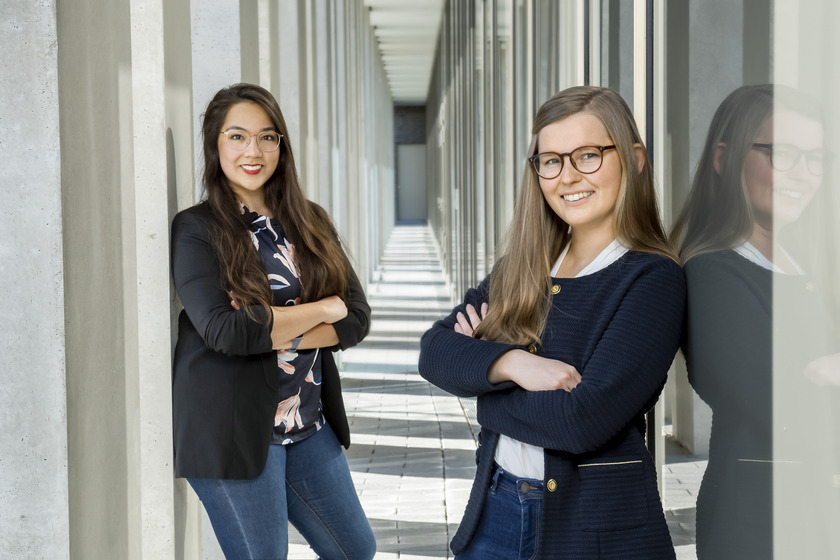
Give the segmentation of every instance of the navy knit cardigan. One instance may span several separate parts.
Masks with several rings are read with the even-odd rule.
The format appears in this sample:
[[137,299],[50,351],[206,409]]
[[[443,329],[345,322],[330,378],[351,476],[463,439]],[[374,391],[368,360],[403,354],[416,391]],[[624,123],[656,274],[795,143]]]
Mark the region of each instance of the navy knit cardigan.
[[488,299],[488,279],[466,293],[464,300],[448,317],[437,322],[422,336],[419,372],[428,381],[459,397],[477,396],[477,415],[481,428],[476,477],[464,517],[450,547],[456,555],[467,548],[480,518],[493,468],[499,433],[545,449],[545,479],[550,490],[545,495],[538,558],[652,560],[675,558],[656,484],[655,467],[645,445],[645,413],[653,406],[666,380],[668,370],[679,345],[685,304],[685,281],[681,268],[669,259],[656,255],[631,251],[603,270],[580,278],[552,279],[561,290],[554,296],[538,355],[572,364],[583,378],[571,393],[564,390],[529,392],[510,382],[492,386],[487,380],[488,369],[506,351],[524,347],[468,337],[453,330],[457,315],[470,303],[477,308]]

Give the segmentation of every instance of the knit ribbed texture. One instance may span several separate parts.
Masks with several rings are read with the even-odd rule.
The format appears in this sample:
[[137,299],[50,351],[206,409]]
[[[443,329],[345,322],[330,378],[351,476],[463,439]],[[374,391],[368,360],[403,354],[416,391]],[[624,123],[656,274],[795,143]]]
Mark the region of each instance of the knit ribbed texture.
[[[664,257],[630,251],[619,260],[599,272],[578,278],[553,280],[561,289],[554,299],[538,355],[572,364],[581,373],[582,381],[573,391],[526,391],[514,385],[494,386],[487,382],[487,373],[494,360],[515,346],[469,338],[454,331],[455,316],[468,302],[477,308],[487,297],[486,282],[466,294],[464,303],[426,332],[421,343],[420,374],[431,382],[458,396],[478,395],[478,416],[484,444],[480,449],[477,477],[463,521],[451,547],[457,553],[466,547],[479,520],[499,433],[546,449],[546,479],[556,479],[557,491],[546,493],[540,558],[587,559],[599,558],[652,560],[675,557],[657,491],[654,466],[644,444],[644,415],[658,397],[679,344],[685,303],[685,281],[680,267]],[[625,462],[620,468],[605,463]]]

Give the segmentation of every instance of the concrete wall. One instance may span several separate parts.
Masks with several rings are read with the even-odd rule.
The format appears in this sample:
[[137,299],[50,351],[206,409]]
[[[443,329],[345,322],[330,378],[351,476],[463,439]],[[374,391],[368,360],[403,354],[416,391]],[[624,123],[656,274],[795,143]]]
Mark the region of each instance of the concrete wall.
[[0,457],[0,558],[46,557],[55,558],[66,557],[70,539],[68,503],[65,367],[64,275],[61,200],[61,158],[58,86],[58,57],[55,2],[22,3],[0,3],[0,37],[5,49],[0,61],[0,74],[5,78],[0,93],[0,124],[4,131],[0,144],[0,316]]

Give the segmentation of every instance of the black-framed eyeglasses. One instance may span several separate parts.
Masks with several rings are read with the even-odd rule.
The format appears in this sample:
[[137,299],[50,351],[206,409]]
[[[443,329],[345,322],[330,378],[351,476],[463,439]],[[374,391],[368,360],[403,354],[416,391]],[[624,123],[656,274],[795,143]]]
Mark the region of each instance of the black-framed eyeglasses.
[[273,152],[280,146],[280,139],[284,136],[274,131],[262,131],[256,134],[251,134],[245,131],[238,129],[222,131],[219,133],[224,135],[228,146],[237,151],[244,151],[250,144],[253,137],[257,137],[257,142],[260,149],[264,152]]
[[545,152],[533,155],[527,159],[533,166],[537,174],[542,178],[547,180],[556,178],[562,172],[564,164],[564,157],[568,156],[573,167],[579,172],[585,174],[590,174],[599,170],[603,161],[603,151],[616,148],[615,144],[608,146],[584,146],[577,148],[571,152],[565,153]]
[[794,168],[798,163],[803,155],[805,156],[806,166],[810,174],[817,176],[822,175],[824,170],[824,164],[827,157],[825,150],[819,149],[804,151],[794,145],[786,144],[752,143],[752,146],[756,148],[765,149],[769,151],[771,165],[778,171],[788,171]]

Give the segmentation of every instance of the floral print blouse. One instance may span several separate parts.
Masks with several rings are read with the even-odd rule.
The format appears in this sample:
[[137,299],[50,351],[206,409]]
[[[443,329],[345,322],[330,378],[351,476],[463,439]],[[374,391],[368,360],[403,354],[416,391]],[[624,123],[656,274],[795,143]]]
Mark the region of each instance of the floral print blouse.
[[[282,378],[272,443],[285,445],[306,439],[320,429],[324,424],[320,401],[321,367],[320,349],[289,351],[277,350],[277,364]],[[295,247],[286,237],[281,224],[276,218],[269,218],[250,211],[242,204],[243,218],[248,225],[252,241],[262,259],[273,295],[273,304],[279,307],[299,304],[302,288],[300,276],[294,261]]]

